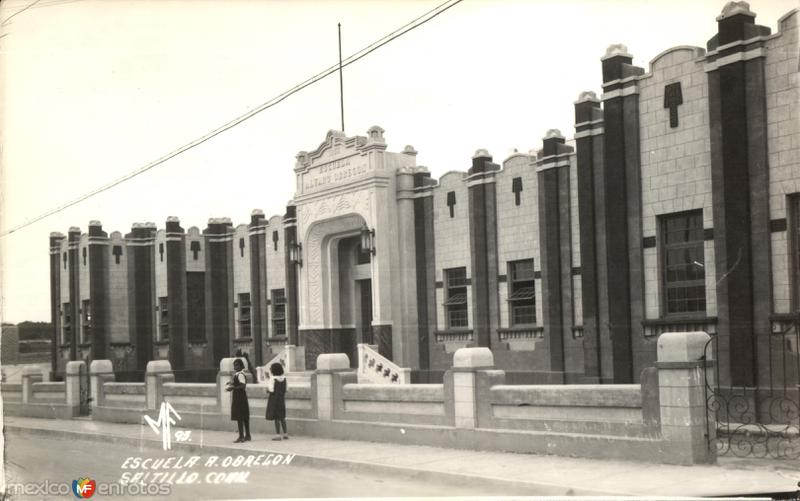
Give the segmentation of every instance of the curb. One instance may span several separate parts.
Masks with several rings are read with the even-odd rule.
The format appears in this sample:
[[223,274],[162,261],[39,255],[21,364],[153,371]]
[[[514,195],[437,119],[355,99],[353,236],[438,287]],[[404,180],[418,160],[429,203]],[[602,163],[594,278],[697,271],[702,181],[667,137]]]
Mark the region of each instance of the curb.
[[[521,495],[550,496],[635,496],[628,492],[598,490],[546,482],[535,482],[512,480],[489,476],[474,475],[403,466],[387,465],[347,459],[332,458],[303,454],[295,454],[292,462],[304,466],[322,468],[331,468],[385,475],[398,476],[425,481],[435,481],[467,486],[471,485],[502,489],[519,489]],[[15,424],[5,424],[4,432],[25,436],[72,438],[108,443],[115,443],[161,449],[161,440],[156,438],[140,438],[127,436],[31,427]],[[223,455],[240,455],[245,453],[274,454],[294,454],[289,451],[277,451],[266,449],[252,450],[220,445],[202,445],[182,443],[173,443],[173,450],[197,453],[211,453]]]

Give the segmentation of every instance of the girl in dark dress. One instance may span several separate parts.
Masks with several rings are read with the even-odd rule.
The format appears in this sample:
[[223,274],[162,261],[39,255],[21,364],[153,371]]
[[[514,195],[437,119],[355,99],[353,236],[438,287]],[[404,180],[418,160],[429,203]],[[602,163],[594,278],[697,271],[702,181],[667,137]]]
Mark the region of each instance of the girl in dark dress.
[[[283,366],[279,363],[273,363],[270,367],[270,372],[273,376],[268,375],[267,386],[268,396],[268,400],[266,412],[266,419],[275,421],[276,436],[271,440],[280,440],[289,438],[285,418],[286,420],[285,393],[286,395],[287,383],[284,374]],[[281,426],[283,430],[283,437],[281,437]]]
[[232,392],[231,407],[231,419],[237,421],[239,436],[234,442],[235,443],[250,441],[251,437],[249,427],[249,404],[246,392],[246,377],[244,373],[244,364],[241,359],[236,359],[233,364],[234,371],[236,371],[231,382],[229,382],[226,389]]

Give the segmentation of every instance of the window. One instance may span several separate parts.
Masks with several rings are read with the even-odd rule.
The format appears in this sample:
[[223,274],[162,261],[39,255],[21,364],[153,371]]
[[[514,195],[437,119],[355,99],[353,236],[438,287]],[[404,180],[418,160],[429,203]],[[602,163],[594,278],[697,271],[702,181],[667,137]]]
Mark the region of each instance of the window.
[[789,204],[789,212],[790,224],[788,225],[789,237],[789,246],[791,258],[791,264],[790,266],[791,272],[794,303],[794,311],[800,312],[800,192],[790,196],[788,200]]
[[114,255],[115,259],[115,264],[120,264],[120,258],[123,254],[122,250],[122,246],[118,245],[114,245],[112,249],[112,254]]
[[251,338],[251,299],[249,293],[241,293],[238,297],[239,317],[238,321],[239,325],[238,333],[238,337],[243,338]]
[[531,325],[536,323],[535,295],[535,285],[534,264],[532,259],[509,262],[509,297],[508,301],[509,305],[510,323],[511,326],[523,325]]
[[451,191],[447,193],[447,199],[446,201],[449,208],[449,214],[450,218],[454,218],[454,207],[456,203],[456,195],[455,191]]
[[71,307],[70,303],[63,303],[62,308],[62,335],[61,344],[67,344],[71,342]]
[[518,206],[521,204],[521,193],[523,189],[522,181],[522,177],[516,177],[512,179],[512,191],[515,196],[515,205]]
[[445,293],[446,293],[444,306],[445,306],[446,323],[448,329],[457,328],[468,328],[468,320],[467,287],[466,268],[463,267],[445,270],[444,269],[446,286]]
[[271,291],[272,299],[272,337],[281,337],[286,335],[286,302],[284,289],[275,289]]
[[159,325],[159,341],[169,341],[169,320],[168,297],[158,297]]
[[704,244],[701,210],[661,217],[662,251],[662,273],[664,305],[664,311],[666,315],[701,313],[706,311]]
[[81,315],[81,344],[89,343],[91,339],[91,304],[90,300],[83,300],[81,304],[82,304]]

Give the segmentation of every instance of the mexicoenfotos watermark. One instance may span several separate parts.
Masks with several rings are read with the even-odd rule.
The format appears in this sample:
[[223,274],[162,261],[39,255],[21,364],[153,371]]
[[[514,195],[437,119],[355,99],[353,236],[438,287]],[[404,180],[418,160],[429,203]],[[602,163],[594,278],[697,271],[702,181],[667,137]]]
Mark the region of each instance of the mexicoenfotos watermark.
[[96,494],[103,496],[122,496],[126,497],[145,496],[171,496],[172,486],[168,483],[156,484],[134,483],[125,484],[121,483],[97,482],[88,478],[82,478],[71,482],[52,482],[48,480],[40,482],[9,483],[6,487],[6,496],[32,496],[36,497],[53,496],[68,496],[71,492],[78,498],[90,498]]

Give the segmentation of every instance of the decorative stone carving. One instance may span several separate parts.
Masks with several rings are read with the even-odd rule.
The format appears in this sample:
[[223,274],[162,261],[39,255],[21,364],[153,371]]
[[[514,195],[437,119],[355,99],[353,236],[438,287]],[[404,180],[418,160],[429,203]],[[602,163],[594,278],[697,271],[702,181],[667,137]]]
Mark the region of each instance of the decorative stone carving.
[[588,101],[599,102],[599,100],[595,92],[593,91],[585,91],[581,92],[578,98],[577,102],[583,102]]
[[561,133],[559,129],[549,129],[546,133],[544,140],[545,139],[554,139],[552,138],[560,139],[564,139],[564,137]]
[[[301,285],[305,292],[306,316],[304,324],[309,325],[323,325],[325,319],[322,293],[323,289],[323,264],[322,259],[323,241],[327,236],[339,234],[349,231],[357,231],[363,226],[365,218],[358,214],[342,215],[336,218],[338,203],[331,211],[335,218],[313,223],[306,233],[304,248],[307,254],[304,265],[305,279]],[[322,205],[327,207],[329,205],[324,203]]]
[[718,21],[737,15],[744,15],[752,17],[755,17],[755,13],[751,11],[749,3],[745,1],[730,1],[724,6],[720,15],[715,19]]
[[626,45],[620,43],[610,45],[607,49],[605,55],[602,59],[607,59],[612,57],[621,56],[632,58],[632,55],[628,53],[628,49]]

